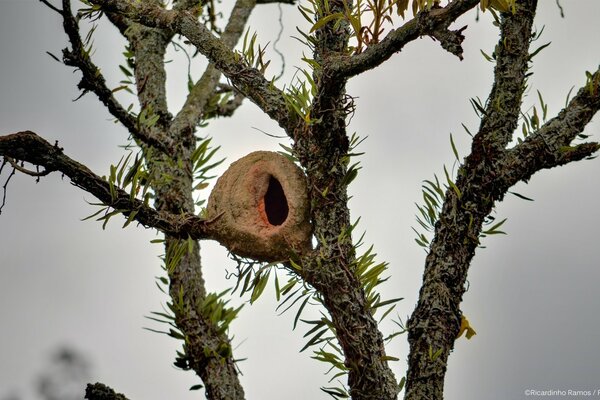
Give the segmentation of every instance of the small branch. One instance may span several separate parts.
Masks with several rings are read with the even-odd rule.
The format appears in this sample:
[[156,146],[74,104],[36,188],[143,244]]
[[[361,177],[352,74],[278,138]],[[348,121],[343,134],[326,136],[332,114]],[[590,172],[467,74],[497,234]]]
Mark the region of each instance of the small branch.
[[[233,98],[226,103],[218,106],[216,111],[216,115],[220,117],[228,117],[232,116],[237,109],[241,106],[245,97],[237,91]],[[283,136],[277,136],[281,138]]]
[[[2,210],[6,204],[6,198],[7,188],[9,183],[11,179],[15,174],[15,170],[14,167],[11,171],[2,188],[3,192],[2,198],[2,202],[0,205],[0,215],[2,212]],[[5,157],[5,159],[0,167],[0,175],[7,162],[8,162]]]
[[335,75],[341,77],[351,77],[379,66],[394,54],[402,50],[405,45],[421,36],[428,35],[432,36],[439,40],[444,48],[460,58],[462,57],[462,50],[460,46],[463,38],[462,32],[464,28],[454,31],[448,31],[448,26],[462,15],[479,4],[480,0],[455,0],[443,8],[435,8],[429,11],[422,11],[414,18],[395,30],[391,30],[381,42],[369,46],[361,53],[348,58],[347,56],[336,56],[331,58],[331,72]]
[[125,126],[134,138],[148,145],[163,151],[167,151],[175,145],[165,135],[150,135],[139,128],[137,121],[128,111],[123,108],[113,95],[113,91],[108,88],[104,77],[101,73],[99,68],[92,62],[79,33],[79,28],[77,20],[71,11],[71,7],[70,0],[63,0],[63,26],[71,44],[72,49],[63,49],[63,62],[67,65],[77,68],[82,72],[83,76],[77,87],[85,93],[89,91],[94,93],[107,108],[114,117]]
[[[166,73],[164,59],[167,47],[173,34],[167,30],[150,28],[133,22],[125,33],[135,60],[134,71],[137,95],[141,109],[150,112],[155,115],[159,116],[158,123],[143,130],[145,135],[153,137],[161,136],[165,138],[174,139],[163,133],[166,128],[171,123],[172,117],[168,110],[166,88]],[[173,141],[174,146],[178,145]]]
[[50,3],[49,1],[45,0],[38,0],[41,2],[45,5],[52,10],[56,12],[60,15],[63,16],[63,11],[59,9]]
[[184,36],[246,96],[290,134],[296,127],[297,118],[288,108],[282,91],[274,87],[270,81],[266,80],[261,72],[247,65],[240,56],[227,47],[220,39],[216,37],[191,14],[187,12],[179,12],[175,10],[165,10],[143,2],[132,2],[125,0],[92,0],[93,4],[100,5],[106,11],[120,13],[135,21],[150,27],[169,29]]
[[87,385],[84,398],[90,400],[128,400],[124,395],[117,393],[109,387],[103,384],[99,383],[89,384]]
[[16,170],[30,176],[36,177],[40,177],[48,175],[48,174],[53,171],[45,170],[40,172],[38,171],[32,171],[25,168],[21,166],[14,160],[9,157],[5,157],[6,161]]
[[125,216],[129,216],[132,212],[136,212],[134,220],[146,227],[157,229],[176,238],[183,238],[202,239],[213,238],[210,221],[204,220],[191,213],[180,215],[171,214],[165,211],[158,211],[146,205],[141,201],[132,197],[129,193],[119,188],[114,188],[114,196],[111,192],[110,184],[83,165],[63,154],[62,149],[49,143],[33,132],[25,131],[0,137],[0,155],[12,159],[20,160],[44,167],[47,172],[59,171],[70,178],[73,184],[98,198],[105,205],[122,212]]

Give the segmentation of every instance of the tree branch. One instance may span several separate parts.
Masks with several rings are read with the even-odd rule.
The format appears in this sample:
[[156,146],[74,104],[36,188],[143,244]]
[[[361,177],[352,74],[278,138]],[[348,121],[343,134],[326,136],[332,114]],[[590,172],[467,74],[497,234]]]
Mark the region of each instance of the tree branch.
[[[185,103],[173,121],[170,128],[172,134],[190,129],[199,123],[205,111],[206,105],[214,94],[220,78],[221,73],[213,64],[209,64],[204,73],[191,90],[187,98]],[[238,41],[242,33],[250,15],[256,3],[255,0],[238,0],[235,4],[227,24],[220,38],[227,47],[233,48]]]
[[588,157],[600,149],[599,143],[587,143],[571,146],[572,142],[600,108],[600,69],[588,77],[588,82],[564,110],[517,146],[511,149],[505,149],[517,124],[525,82],[526,65],[530,58],[527,47],[531,37],[531,23],[535,14],[536,0],[520,0],[517,5],[517,13],[503,15],[494,85],[470,154],[459,169],[456,184],[447,190],[443,207],[435,227],[435,235],[426,259],[424,276],[417,306],[408,323],[410,351],[405,399],[443,398],[443,385],[447,362],[459,329],[461,317],[460,305],[464,293],[468,269],[477,248],[485,219],[513,185],[522,180],[528,180],[535,172]]
[[204,220],[192,214],[176,215],[163,211],[158,211],[148,206],[125,191],[119,188],[114,188],[114,195],[111,189],[110,184],[83,165],[65,155],[60,147],[52,145],[36,134],[30,131],[25,131],[0,137],[0,155],[44,167],[47,172],[58,171],[69,177],[74,185],[97,197],[102,203],[116,210],[120,210],[126,217],[135,212],[134,220],[148,228],[154,228],[172,236],[180,238],[206,239],[212,237],[211,221]]
[[215,114],[220,117],[228,117],[232,116],[235,111],[241,106],[245,97],[240,93],[236,91],[232,99],[223,104],[218,105],[216,111],[215,109]]
[[127,29],[131,26],[131,21],[121,15],[113,13],[106,13],[106,15],[108,19],[119,31],[123,37],[127,37],[126,36]]
[[166,10],[141,2],[134,2],[126,0],[92,0],[92,3],[99,5],[106,11],[121,13],[131,19],[150,27],[170,29],[184,36],[212,63],[246,96],[290,134],[296,127],[297,118],[288,108],[283,93],[264,77],[262,73],[254,68],[248,66],[243,60],[216,37],[191,14],[187,12],[180,12],[173,10]]
[[376,67],[380,65],[394,54],[402,50],[405,45],[421,36],[428,35],[432,36],[439,40],[444,48],[462,59],[462,50],[460,46],[463,39],[462,32],[465,28],[450,32],[447,27],[459,17],[477,5],[481,0],[455,0],[443,8],[434,8],[429,11],[422,11],[414,18],[395,30],[391,30],[381,42],[369,46],[361,53],[348,57],[344,55],[332,56],[329,61],[332,74],[339,77],[351,77]]
[[536,172],[542,169],[547,169],[583,159],[591,156],[600,149],[600,144],[593,142],[582,143],[575,145],[571,144],[600,109],[600,66],[590,78],[585,86],[579,89],[578,93],[558,115],[544,124],[538,131],[527,137],[524,141],[513,148],[506,151],[503,162],[504,167],[501,171],[499,178],[503,186],[511,186],[520,181],[527,181]]
[[79,32],[79,28],[77,20],[71,11],[71,7],[70,0],[63,0],[63,7],[62,14],[64,31],[68,36],[72,49],[63,49],[63,62],[67,65],[77,68],[81,71],[83,76],[77,87],[85,93],[89,91],[93,92],[107,108],[112,115],[127,128],[133,138],[148,145],[164,151],[173,146],[173,144],[168,138],[163,135],[152,135],[139,129],[137,121],[128,111],[123,108],[113,95],[113,91],[108,88],[104,77],[101,73],[99,68],[92,62],[89,54],[85,47]]
[[62,16],[63,15],[63,11],[60,9],[59,9],[49,2],[50,1],[44,0],[38,0],[41,2],[45,5],[52,10],[56,12],[60,15]]
[[[181,145],[180,141],[165,132],[172,121],[172,116],[169,112],[167,103],[166,86],[167,77],[164,62],[166,49],[172,38],[172,32],[167,29],[161,29],[151,28],[132,21],[125,32],[125,36],[129,42],[135,63],[133,67],[137,92],[141,110],[140,114],[145,113],[148,119],[157,115],[158,119],[155,124],[146,126],[142,124],[139,129],[147,136],[154,137],[162,137],[173,145],[166,156],[175,157]],[[183,143],[194,143],[193,130],[183,138]],[[158,1],[146,1],[147,4],[160,8]],[[138,143],[142,148],[146,143]]]
[[[126,34],[135,58],[135,74],[138,96],[143,110],[148,110],[149,115],[156,114],[166,123],[147,126],[148,131],[164,134],[178,145],[171,154],[146,154],[145,160],[150,176],[150,184],[154,192],[154,207],[161,212],[188,215],[194,213],[194,182],[192,157],[197,145],[195,134],[195,122],[177,127],[168,113],[166,101],[164,58],[166,47],[176,32],[175,27],[167,25],[145,26],[135,19],[125,15],[132,23]],[[229,337],[212,315],[207,315],[205,308],[207,297],[200,256],[200,243],[196,240],[188,242],[189,250],[179,258],[173,258],[173,246],[180,246],[177,237],[165,232],[165,262],[168,266],[169,292],[173,306],[174,321],[186,340],[176,360],[176,365],[185,369],[193,369],[204,383],[207,398],[211,400],[240,400],[244,398],[244,391],[240,383]],[[239,0],[239,4],[251,5],[233,13],[233,21],[242,13],[245,20],[253,5],[253,0]],[[165,10],[160,5],[147,2],[137,2],[160,12]],[[185,11],[185,15],[196,20],[198,15]],[[213,87],[217,84],[219,75],[215,76]],[[209,71],[208,82],[213,80]],[[244,29],[236,26],[235,31]],[[218,71],[209,66],[209,70]]]
[[[348,44],[349,31],[343,20],[341,25],[331,22],[316,31],[314,60],[324,67],[313,69],[313,79],[317,87],[310,109],[310,117],[318,122],[296,132],[293,151],[306,171],[314,234],[320,241],[314,253],[302,258],[302,278],[319,292],[323,303],[330,315],[336,337],[344,354],[344,364],[348,369],[348,384],[351,398],[355,400],[397,400],[398,388],[395,377],[388,364],[382,336],[368,304],[364,288],[357,274],[356,252],[350,233],[351,227],[346,178],[348,171],[347,154],[349,150],[349,141],[347,133],[347,122],[349,111],[353,107],[351,98],[346,95],[346,80],[329,73],[328,62],[330,55],[344,52]],[[329,13],[333,14],[344,11],[344,2],[331,2]]]
[[474,136],[472,153],[476,153],[491,159],[503,152],[512,139],[520,115],[522,96],[526,86],[525,82],[530,59],[529,46],[531,39],[532,25],[538,0],[524,2],[516,14],[508,13],[502,14],[500,26],[501,38],[496,47],[496,64],[494,74],[494,82],[483,115],[478,133]]
[[99,383],[89,384],[87,385],[84,398],[90,400],[128,400],[124,395],[117,393],[109,387],[103,384]]
[[[449,185],[439,219],[435,225],[435,235],[425,262],[425,271],[417,305],[407,324],[410,349],[409,355],[405,399],[442,399],[447,362],[459,330],[461,318],[460,304],[464,293],[468,269],[477,247],[485,218],[490,214],[496,201],[500,200],[509,188],[500,186],[497,178],[499,170],[497,148],[504,152],[499,143],[503,143],[506,134],[497,134],[487,131],[488,124],[499,128],[503,122],[514,130],[519,113],[524,83],[524,78],[528,56],[527,50],[531,35],[531,26],[536,6],[536,0],[518,1],[516,16],[504,14],[499,45],[505,43],[506,47],[498,56],[494,87],[490,95],[490,104],[484,116],[480,130],[475,136],[471,153],[459,169],[456,184]],[[495,145],[493,153],[481,144],[488,138]],[[516,79],[515,87],[507,79]],[[503,105],[496,104],[500,98]],[[508,64],[514,62],[514,67]]]

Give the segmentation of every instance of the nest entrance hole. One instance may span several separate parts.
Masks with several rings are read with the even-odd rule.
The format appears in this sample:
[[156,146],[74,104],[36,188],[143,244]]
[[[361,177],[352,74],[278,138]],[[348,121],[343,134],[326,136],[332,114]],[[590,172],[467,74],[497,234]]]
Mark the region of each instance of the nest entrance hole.
[[265,212],[268,222],[272,225],[278,226],[283,224],[287,219],[289,211],[288,202],[280,182],[274,177],[270,176],[267,190],[264,196],[264,202]]

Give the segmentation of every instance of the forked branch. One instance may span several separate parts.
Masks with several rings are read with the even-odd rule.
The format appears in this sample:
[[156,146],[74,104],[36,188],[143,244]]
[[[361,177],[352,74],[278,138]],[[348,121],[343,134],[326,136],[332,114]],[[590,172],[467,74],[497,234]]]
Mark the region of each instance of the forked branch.
[[79,69],[83,76],[77,87],[82,91],[82,95],[88,92],[94,93],[107,108],[110,113],[129,131],[133,138],[145,144],[164,151],[171,149],[175,144],[164,135],[159,135],[151,134],[145,130],[140,129],[136,118],[129,113],[114,97],[114,91],[109,88],[104,77],[101,72],[99,67],[95,65],[91,59],[89,44],[87,48],[80,34],[77,18],[72,13],[70,0],[62,0],[63,8],[61,14],[63,18],[63,26],[71,44],[71,49],[63,49],[63,62],[67,65]]
[[443,398],[443,388],[448,358],[458,334],[461,318],[460,304],[464,294],[468,270],[478,245],[484,222],[497,202],[501,201],[510,188],[518,182],[528,180],[535,172],[591,156],[600,149],[598,143],[571,144],[600,109],[600,70],[588,75],[588,81],[564,110],[513,148],[507,148],[517,125],[530,55],[528,48],[532,35],[531,28],[537,5],[537,0],[519,0],[517,4],[517,12],[502,14],[501,35],[498,45],[494,85],[482,116],[481,125],[474,138],[471,151],[458,171],[456,183],[452,183],[446,192],[444,202],[426,260],[422,285],[417,306],[408,323],[410,351],[405,399]]
[[260,71],[247,65],[245,61],[218,38],[214,36],[212,32],[198,21],[194,15],[184,11],[166,10],[145,2],[134,2],[126,0],[92,0],[91,2],[102,7],[104,11],[122,14],[132,20],[147,26],[152,27],[171,30],[184,36],[212,63],[227,77],[236,88],[253,102],[264,112],[278,123],[290,135],[296,127],[297,119],[288,108],[282,91],[276,88],[272,82],[268,81]]

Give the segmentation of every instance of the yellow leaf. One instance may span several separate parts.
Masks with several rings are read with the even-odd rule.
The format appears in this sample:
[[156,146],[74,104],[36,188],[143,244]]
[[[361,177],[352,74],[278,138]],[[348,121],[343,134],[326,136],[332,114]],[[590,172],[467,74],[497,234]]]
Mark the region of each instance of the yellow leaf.
[[465,331],[467,333],[465,335],[467,339],[471,339],[472,336],[476,335],[476,331],[471,327],[469,322],[467,318],[463,315],[462,317],[461,315],[461,323],[459,331],[457,338],[460,338]]

